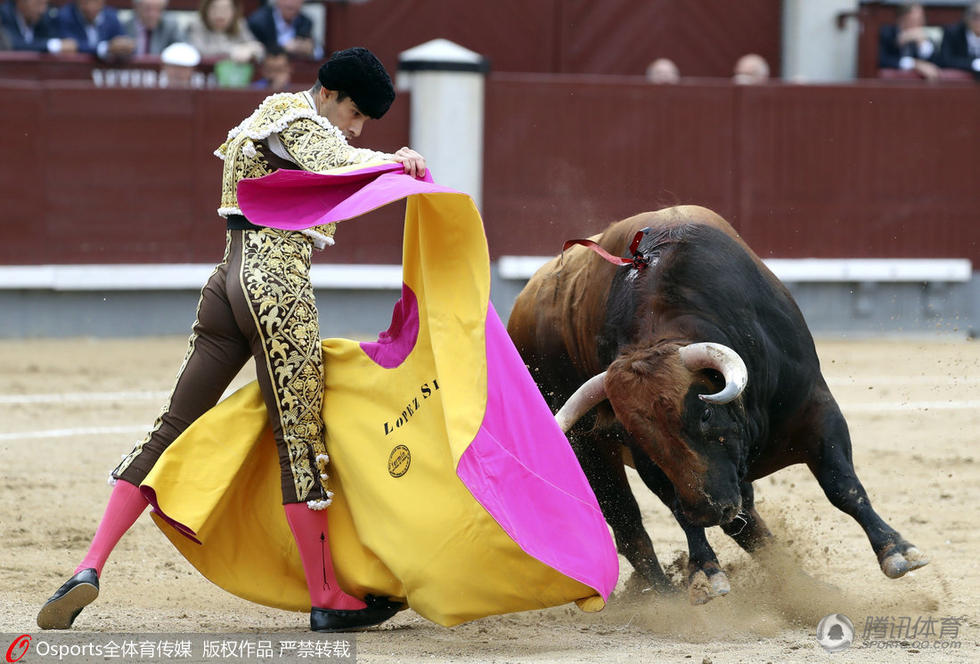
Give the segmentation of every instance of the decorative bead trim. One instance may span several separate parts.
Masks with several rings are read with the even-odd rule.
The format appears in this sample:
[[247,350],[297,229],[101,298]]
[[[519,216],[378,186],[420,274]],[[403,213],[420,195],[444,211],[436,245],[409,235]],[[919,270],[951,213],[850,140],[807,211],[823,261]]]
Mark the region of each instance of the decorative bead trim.
[[[342,142],[348,143],[342,132],[325,118],[316,113],[315,106],[305,108],[294,108],[288,111],[274,123],[265,125],[247,132],[246,136],[253,140],[264,140],[271,134],[278,134],[294,121],[301,118],[307,118],[314,121],[326,130],[336,135]],[[294,93],[278,93],[267,98],[252,114],[236,127],[229,131],[226,142],[230,142],[240,134],[244,132],[254,118],[268,105],[280,100],[295,99]],[[305,103],[310,104],[308,95]]]
[[312,240],[316,249],[321,250],[328,246],[335,246],[335,240],[312,229],[303,229],[301,233]]
[[327,492],[328,498],[324,500],[315,500],[307,501],[307,505],[309,509],[316,511],[324,510],[329,507],[332,502],[332,492]]

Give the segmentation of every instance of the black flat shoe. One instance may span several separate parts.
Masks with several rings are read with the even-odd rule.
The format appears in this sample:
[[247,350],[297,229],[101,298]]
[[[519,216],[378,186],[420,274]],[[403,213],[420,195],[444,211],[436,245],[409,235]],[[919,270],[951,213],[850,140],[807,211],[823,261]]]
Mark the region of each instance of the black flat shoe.
[[364,600],[368,607],[358,610],[343,610],[312,607],[310,617],[311,631],[322,632],[333,632],[354,631],[380,624],[394,616],[404,605],[371,595],[367,595]]
[[80,571],[62,585],[46,602],[42,607],[37,617],[37,624],[42,629],[69,629],[77,616],[84,607],[96,599],[99,593],[99,580],[95,568],[88,568]]

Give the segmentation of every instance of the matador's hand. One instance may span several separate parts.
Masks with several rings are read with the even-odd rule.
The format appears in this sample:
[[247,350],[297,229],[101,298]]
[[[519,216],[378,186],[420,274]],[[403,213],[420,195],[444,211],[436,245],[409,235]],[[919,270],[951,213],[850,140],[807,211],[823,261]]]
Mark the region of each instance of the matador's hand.
[[416,178],[420,178],[424,176],[426,171],[425,159],[417,152],[407,147],[403,147],[394,154],[395,161],[404,165],[404,172]]

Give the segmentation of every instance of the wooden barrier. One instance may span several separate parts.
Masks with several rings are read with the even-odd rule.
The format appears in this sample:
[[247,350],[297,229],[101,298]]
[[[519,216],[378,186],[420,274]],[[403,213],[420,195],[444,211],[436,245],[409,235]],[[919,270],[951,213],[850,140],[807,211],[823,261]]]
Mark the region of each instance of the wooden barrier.
[[[145,263],[213,262],[223,252],[223,223],[215,212],[219,201],[221,163],[212,153],[227,135],[265,96],[264,91],[97,88],[83,83],[0,81],[0,121],[18,129],[7,133],[4,153],[17,156],[0,160],[0,194],[5,202],[0,217],[0,264]],[[400,262],[401,250],[400,213],[396,206],[372,214],[369,220],[338,231],[338,243],[349,245],[344,251],[328,252],[330,261],[374,263]],[[408,99],[402,94],[383,121],[369,122],[361,145],[392,152],[408,142]]]
[[[725,81],[703,81],[672,86],[649,86],[638,77],[558,76],[490,74],[487,90],[483,211],[492,255],[554,255],[565,239],[593,234],[615,219],[678,202],[709,206],[728,218],[763,258],[964,258],[980,262],[977,185],[980,168],[980,86],[948,84],[924,86],[896,82],[830,86],[773,85],[736,87]],[[0,169],[0,265],[213,262],[222,249],[221,221],[216,217],[220,164],[210,153],[262,97],[261,91],[100,89],[78,82],[0,81],[0,123],[7,129]],[[401,257],[400,206],[391,206],[338,231],[339,249],[319,254],[321,261],[396,264]],[[408,142],[408,101],[401,94],[386,118],[369,123],[360,144],[391,152]]]
[[484,208],[491,250],[496,255],[556,255],[563,240],[597,233],[613,220],[680,202],[708,206],[728,218],[762,257],[927,258],[960,257],[980,261],[977,180],[980,166],[980,87],[970,84],[917,85],[874,81],[834,86],[733,86],[725,82],[654,86],[626,77],[556,77],[492,74],[487,89]]

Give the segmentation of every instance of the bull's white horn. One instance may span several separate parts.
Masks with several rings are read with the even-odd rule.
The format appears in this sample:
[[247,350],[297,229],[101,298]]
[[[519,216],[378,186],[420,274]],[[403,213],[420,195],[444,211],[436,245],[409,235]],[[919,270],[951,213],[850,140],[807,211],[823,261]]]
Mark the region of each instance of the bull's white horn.
[[556,421],[563,432],[567,432],[580,418],[594,406],[607,398],[605,386],[605,371],[588,380],[573,393],[555,416]]
[[724,376],[726,384],[722,390],[713,394],[699,394],[700,399],[708,403],[717,404],[726,404],[737,398],[743,392],[748,380],[748,374],[746,366],[741,357],[732,349],[722,344],[707,342],[701,342],[682,347],[678,351],[682,362],[687,369],[694,371],[705,368],[714,368]]

